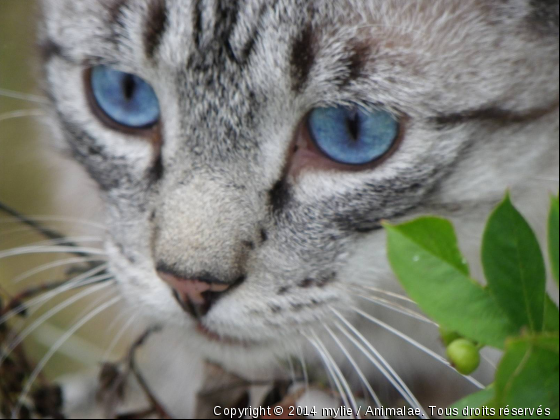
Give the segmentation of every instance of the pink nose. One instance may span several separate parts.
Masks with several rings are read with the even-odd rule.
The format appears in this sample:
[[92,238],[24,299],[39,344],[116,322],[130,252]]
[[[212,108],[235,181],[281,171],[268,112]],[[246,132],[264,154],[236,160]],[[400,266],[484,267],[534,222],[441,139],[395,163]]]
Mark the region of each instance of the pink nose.
[[200,280],[184,279],[168,273],[162,272],[158,272],[159,276],[174,289],[175,296],[185,311],[197,318],[199,318],[207,314],[217,297],[228,290],[231,286],[226,284],[212,283]]

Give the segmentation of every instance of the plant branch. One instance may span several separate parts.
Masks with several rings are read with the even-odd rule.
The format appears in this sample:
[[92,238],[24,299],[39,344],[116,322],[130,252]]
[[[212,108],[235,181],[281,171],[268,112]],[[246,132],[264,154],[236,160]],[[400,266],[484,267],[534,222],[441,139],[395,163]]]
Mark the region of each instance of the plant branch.
[[[26,225],[48,239],[63,241],[62,246],[77,248],[80,247],[75,242],[68,240],[66,236],[52,229],[45,227],[40,223],[26,216],[0,201],[0,212],[3,212],[11,216],[21,223]],[[82,257],[88,257],[89,255],[81,252],[76,251],[71,253],[71,254]]]

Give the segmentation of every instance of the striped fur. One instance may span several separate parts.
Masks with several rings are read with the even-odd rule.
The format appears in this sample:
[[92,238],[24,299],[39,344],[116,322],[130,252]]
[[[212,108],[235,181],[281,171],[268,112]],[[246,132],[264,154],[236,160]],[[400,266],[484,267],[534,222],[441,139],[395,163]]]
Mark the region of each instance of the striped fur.
[[[363,306],[351,291],[354,286],[372,285],[390,290],[397,289],[385,257],[381,220],[402,220],[427,212],[452,217],[466,234],[465,249],[474,261],[484,218],[508,187],[534,220],[539,220],[538,198],[557,186],[533,181],[538,178],[558,178],[558,2],[520,0],[414,0],[247,0],[43,0],[44,18],[41,33],[47,88],[53,104],[53,128],[62,148],[70,152],[95,182],[106,208],[107,244],[112,269],[128,302],[146,309],[147,319],[165,325],[169,344],[156,350],[159,357],[174,358],[191,367],[206,358],[252,378],[275,379],[274,360],[296,354],[303,345],[311,364],[321,361],[307,348],[302,334],[333,321],[331,306],[354,318],[349,308]],[[377,168],[365,171],[309,170],[292,177],[288,171],[297,127],[311,108],[335,104],[355,104],[386,108],[402,119],[405,130],[401,147]],[[140,75],[155,87],[163,112],[161,130],[147,138],[119,133],[104,126],[91,112],[84,93],[83,71],[99,63]],[[244,277],[244,283],[222,298],[204,319],[205,328],[246,346],[212,342],[196,332],[194,322],[184,313],[155,273],[159,267],[187,278],[212,277],[228,283]],[[439,371],[375,328],[359,326],[407,378],[421,378]],[[192,400],[166,394],[168,404],[179,414],[192,415]],[[194,395],[199,383],[179,377],[165,378]],[[412,322],[400,326],[406,331],[434,338]],[[371,378],[375,370],[362,363]]]

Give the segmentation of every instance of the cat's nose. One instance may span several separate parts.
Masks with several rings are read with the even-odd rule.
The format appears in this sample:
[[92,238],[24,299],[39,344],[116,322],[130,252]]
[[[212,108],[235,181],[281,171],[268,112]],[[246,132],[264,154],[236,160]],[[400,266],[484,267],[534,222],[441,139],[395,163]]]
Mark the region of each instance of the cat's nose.
[[222,294],[231,288],[232,284],[223,283],[213,279],[185,279],[172,274],[160,271],[158,273],[161,278],[172,287],[175,297],[187,313],[191,314],[194,318],[199,319],[208,313],[212,306]]

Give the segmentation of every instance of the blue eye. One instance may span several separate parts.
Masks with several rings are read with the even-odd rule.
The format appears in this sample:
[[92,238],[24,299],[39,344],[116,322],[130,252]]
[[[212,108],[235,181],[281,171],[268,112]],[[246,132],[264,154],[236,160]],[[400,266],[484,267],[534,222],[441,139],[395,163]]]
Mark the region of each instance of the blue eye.
[[137,76],[115,70],[105,66],[97,66],[91,70],[91,87],[93,95],[98,106],[110,119],[126,128],[141,129],[148,128],[154,125],[159,121],[160,115],[159,101],[152,87],[145,81]]
[[332,108],[318,108],[312,111],[308,120],[308,129],[316,145],[327,157],[336,162],[349,165],[363,165],[371,163],[381,158],[391,150],[399,135],[399,123],[391,113],[381,110],[371,111],[361,108],[330,107]]

